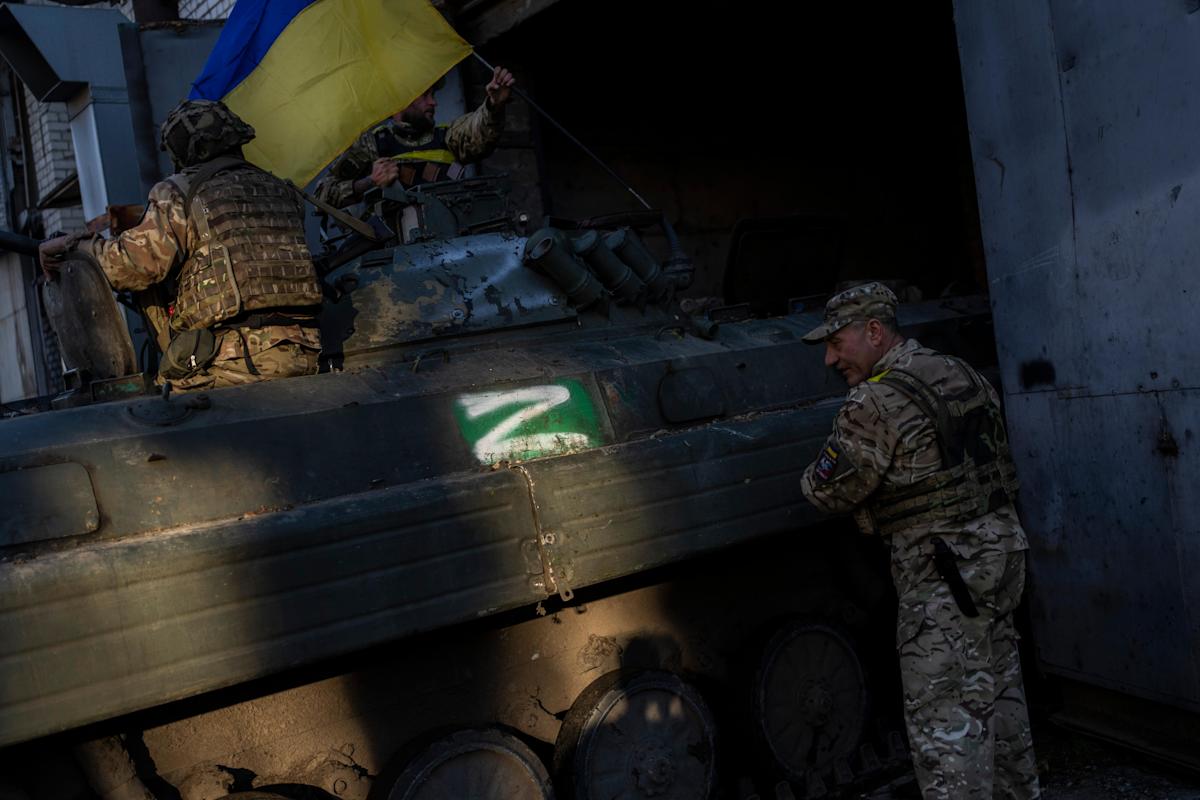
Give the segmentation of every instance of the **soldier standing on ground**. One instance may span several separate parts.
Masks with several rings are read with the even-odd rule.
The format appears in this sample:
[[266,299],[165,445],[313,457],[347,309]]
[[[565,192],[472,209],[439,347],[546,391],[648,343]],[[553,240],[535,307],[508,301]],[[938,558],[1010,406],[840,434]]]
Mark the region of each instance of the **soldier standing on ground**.
[[877,282],[842,291],[826,303],[824,322],[803,338],[810,344],[826,343],[825,363],[842,373],[852,388],[835,419],[833,432],[801,480],[804,495],[826,512],[854,511],[861,530],[891,538],[892,571],[900,601],[897,632],[907,731],[918,781],[925,800],[1005,797],[1020,800],[1040,797],[1013,620],[1024,587],[1026,538],[1013,506],[1017,485],[996,395],[991,386],[963,361],[925,348],[897,331],[895,294]]
[[48,276],[59,268],[62,256],[73,247],[92,254],[113,288],[134,290],[164,355],[159,375],[181,390],[216,388],[268,379],[316,373],[321,344],[316,316],[323,298],[303,230],[303,208],[294,188],[241,159],[241,146],[255,137],[253,129],[219,102],[196,100],[183,102],[169,114],[161,129],[161,143],[179,171],[151,188],[146,210],[139,224],[112,239],[61,237],[42,243],[39,258]]
[[397,182],[404,187],[461,178],[466,164],[482,160],[494,150],[504,128],[504,109],[510,99],[515,80],[508,70],[497,66],[487,87],[485,102],[476,110],[460,116],[448,125],[434,125],[437,83],[391,118],[366,132],[331,165],[328,175],[318,185],[315,193],[320,200],[340,208],[356,203],[371,188],[389,186]]

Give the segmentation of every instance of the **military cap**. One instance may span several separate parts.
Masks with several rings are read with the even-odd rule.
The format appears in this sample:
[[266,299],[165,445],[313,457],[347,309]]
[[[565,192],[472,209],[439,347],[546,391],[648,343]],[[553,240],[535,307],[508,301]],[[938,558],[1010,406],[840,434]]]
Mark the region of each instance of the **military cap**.
[[896,318],[897,296],[888,288],[880,282],[871,282],[849,288],[836,294],[827,301],[824,312],[824,319],[821,325],[802,337],[803,341],[810,344],[820,343],[845,326],[853,322],[875,319],[883,321],[892,321]]

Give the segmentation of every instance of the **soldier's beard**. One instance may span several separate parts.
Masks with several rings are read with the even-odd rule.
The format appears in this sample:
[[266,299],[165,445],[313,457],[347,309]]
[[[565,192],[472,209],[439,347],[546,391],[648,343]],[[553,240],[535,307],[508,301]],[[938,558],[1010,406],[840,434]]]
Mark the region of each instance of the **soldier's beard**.
[[433,129],[434,125],[434,121],[423,114],[406,108],[400,115],[401,121],[414,129],[417,133],[425,133]]

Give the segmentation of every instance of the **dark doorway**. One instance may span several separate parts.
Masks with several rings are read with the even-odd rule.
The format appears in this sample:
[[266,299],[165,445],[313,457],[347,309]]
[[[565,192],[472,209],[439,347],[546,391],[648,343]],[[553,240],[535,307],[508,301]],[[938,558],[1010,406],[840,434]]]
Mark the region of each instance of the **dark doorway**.
[[[699,270],[693,293],[720,293],[730,255],[731,233],[739,222],[761,232],[760,220],[794,220],[805,233],[790,238],[769,223],[774,238],[751,246],[753,256],[734,262],[744,284],[769,284],[776,295],[828,289],[838,282],[869,277],[908,279],[928,298],[954,284],[983,291],[982,256],[951,4],[776,4],[705,0],[688,3],[563,0],[486,47],[493,59],[519,64],[540,102],[673,220]],[[582,217],[635,206],[634,200],[552,128],[540,127],[544,196],[555,215]],[[826,234],[812,237],[814,224]]]

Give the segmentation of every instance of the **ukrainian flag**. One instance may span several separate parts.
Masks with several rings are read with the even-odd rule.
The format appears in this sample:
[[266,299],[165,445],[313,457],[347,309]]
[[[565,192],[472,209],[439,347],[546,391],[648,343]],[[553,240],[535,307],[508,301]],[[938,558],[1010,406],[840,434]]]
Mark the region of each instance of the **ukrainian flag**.
[[238,0],[199,78],[193,84],[190,99],[221,100],[255,129],[257,137],[243,148],[248,161],[303,186],[352,143],[364,130],[408,105],[471,52],[471,48],[426,0]]

